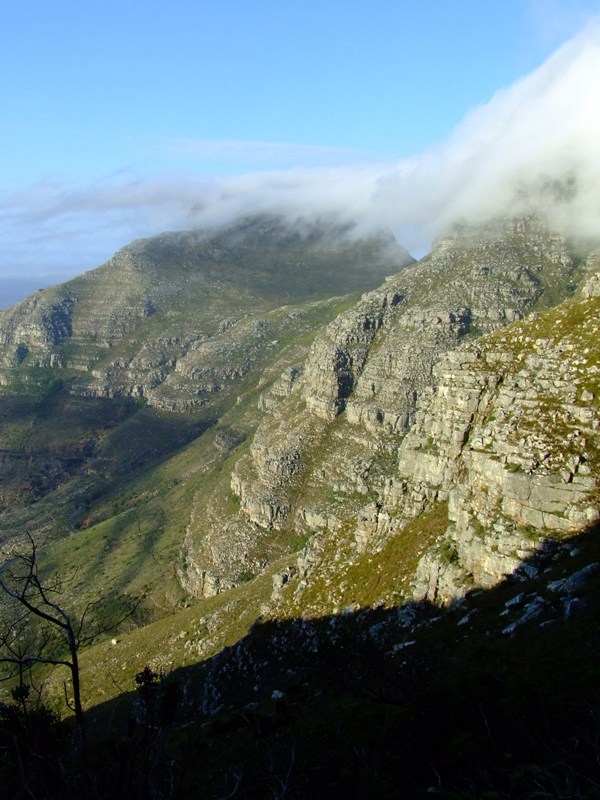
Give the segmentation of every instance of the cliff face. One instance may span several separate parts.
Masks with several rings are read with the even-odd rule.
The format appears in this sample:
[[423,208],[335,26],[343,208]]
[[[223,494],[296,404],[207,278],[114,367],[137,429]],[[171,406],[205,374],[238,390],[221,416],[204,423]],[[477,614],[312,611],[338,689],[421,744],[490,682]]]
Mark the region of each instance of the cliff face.
[[557,309],[482,340],[443,358],[436,367],[436,390],[419,402],[415,424],[399,449],[398,473],[409,493],[408,509],[415,514],[429,502],[447,497],[450,525],[439,543],[420,562],[416,578],[415,598],[447,601],[473,584],[489,586],[516,570],[520,562],[538,548],[543,538],[580,531],[598,519],[598,420],[600,304],[597,297],[562,304]]
[[[235,525],[247,533],[231,544],[229,557],[214,558],[210,543],[219,540],[218,524],[207,537],[198,523],[189,525],[185,551],[188,589],[207,595],[236,583],[244,542],[253,535],[275,553],[278,542],[293,534],[310,540],[297,559],[275,577],[276,586],[299,608],[316,585],[327,579],[331,588],[327,611],[336,607],[334,586],[341,581],[339,570],[367,554],[380,552],[421,514],[447,502],[448,516],[429,540],[424,536],[419,557],[412,566],[413,589],[404,588],[405,595],[447,601],[475,584],[489,586],[508,573],[547,536],[579,530],[596,518],[597,358],[597,301],[592,295],[552,312],[544,310],[572,292],[586,268],[564,240],[549,233],[538,220],[511,220],[488,230],[463,230],[438,243],[431,256],[391,278],[334,321],[316,339],[305,362],[288,369],[261,400],[263,417],[247,454],[236,460],[230,484],[241,505]],[[596,278],[588,276],[586,296],[595,294]],[[210,578],[200,586],[192,577],[194,573]],[[586,269],[593,270],[595,261],[592,255]]]
[[[47,366],[56,365],[57,361],[55,349],[72,335],[72,323],[73,299],[57,290],[51,288],[44,293],[40,291],[18,304],[10,314],[5,313],[5,319],[0,328],[0,345],[2,349],[2,359],[0,363],[5,370],[23,363],[32,351],[36,354],[31,360],[35,366]],[[0,378],[2,385],[8,382],[4,373]]]
[[[418,398],[414,423],[400,443],[395,461],[375,498],[345,516],[338,505],[336,518],[303,514],[315,533],[304,550],[275,576],[271,612],[277,614],[336,612],[372,603],[398,604],[399,600],[426,600],[447,605],[476,587],[491,587],[511,573],[517,579],[535,578],[543,570],[549,542],[589,528],[600,516],[599,470],[600,297],[586,296],[586,289],[578,298],[443,355],[435,365],[433,386]],[[599,281],[595,274],[587,286]]]
[[268,359],[272,340],[286,333],[286,319],[272,318],[272,311],[283,306],[364,290],[413,259],[387,235],[360,240],[348,238],[348,230],[315,225],[294,231],[277,217],[258,217],[245,220],[220,231],[169,234],[136,242],[120,250],[107,264],[60,286],[40,291],[0,315],[0,385],[10,387],[25,370],[45,368],[69,370],[72,393],[90,397],[143,396],[150,405],[168,410],[184,410],[206,403],[212,396],[248,373],[258,361]]
[[[64,284],[42,290],[0,314],[0,543],[12,540],[19,530],[36,529],[39,539],[58,538],[93,521],[111,519],[118,531],[118,494],[124,491],[123,475],[135,481],[141,471],[164,461],[232,411],[274,363],[279,371],[291,359],[303,357],[316,331],[344,306],[413,259],[387,233],[358,240],[347,226],[309,225],[291,227],[280,218],[263,216],[242,220],[220,230],[168,234],[132,243],[117,253],[107,264]],[[183,502],[169,524],[176,530],[187,522],[191,509]],[[163,510],[147,521],[164,536]],[[240,423],[246,439],[255,423]],[[137,497],[137,488],[130,488],[130,497]]]
[[[345,605],[423,598],[445,603],[475,585],[490,586],[538,549],[545,537],[561,537],[583,528],[598,516],[598,256],[579,252],[536,219],[505,220],[484,227],[457,229],[421,261],[398,270],[407,257],[384,238],[350,244],[317,231],[294,234],[272,219],[240,224],[207,240],[195,234],[174,234],[131,245],[98,271],[33,296],[0,316],[0,352],[5,416],[0,416],[1,538],[29,524],[36,530],[84,530],[124,555],[112,560],[106,574],[129,591],[149,575],[161,604],[182,591],[202,598],[218,594],[274,570],[273,613],[333,612]],[[356,300],[336,293],[379,282],[385,283]],[[26,393],[42,376],[47,382],[42,401]],[[18,494],[27,494],[31,516],[18,515]],[[109,581],[90,574],[90,593]],[[171,455],[184,443],[190,450],[169,462]]]
[[360,423],[373,432],[382,429],[398,433],[406,430],[414,410],[415,399],[420,390],[431,383],[432,364],[439,354],[456,346],[457,341],[467,333],[483,334],[520,318],[535,305],[544,303],[553,286],[566,288],[574,272],[574,259],[564,241],[549,234],[538,220],[508,220],[503,225],[483,231],[456,231],[453,237],[438,242],[432,254],[404,274],[393,277],[383,287],[366,298],[344,318],[336,320],[316,342],[307,365],[305,396],[309,410],[330,419],[344,409],[351,423]]

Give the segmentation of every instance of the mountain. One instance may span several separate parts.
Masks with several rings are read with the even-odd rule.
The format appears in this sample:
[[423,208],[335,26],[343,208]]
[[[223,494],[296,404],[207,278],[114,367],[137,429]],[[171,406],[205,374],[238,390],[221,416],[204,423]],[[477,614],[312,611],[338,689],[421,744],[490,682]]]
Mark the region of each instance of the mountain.
[[[236,460],[230,484],[243,512],[228,520],[220,510],[218,523],[210,529],[210,510],[197,511],[202,527],[188,526],[186,562],[189,588],[206,595],[218,586],[234,584],[248,554],[248,540],[260,541],[261,549],[293,530],[300,539],[325,530],[343,530],[363,547],[377,547],[435,500],[447,497],[462,449],[469,437],[470,418],[487,399],[494,386],[489,376],[455,368],[451,381],[462,380],[457,409],[450,405],[439,410],[435,420],[420,423],[419,406],[429,400],[440,370],[450,370],[440,358],[459,349],[458,364],[476,361],[475,353],[463,352],[466,344],[544,307],[572,291],[583,269],[582,261],[559,237],[553,236],[536,220],[507,221],[499,228],[461,232],[438,243],[429,257],[399,273],[338,318],[317,337],[304,364],[287,373],[260,401],[265,413],[248,452]],[[467,405],[466,393],[472,392],[472,407]],[[455,390],[444,387],[441,398]],[[429,436],[420,432],[429,425]]]
[[247,218],[219,231],[176,233],[136,242],[118,252],[106,265],[61,285],[41,290],[0,315],[0,384],[3,396],[0,437],[3,478],[0,502],[8,514],[0,524],[3,538],[25,525],[51,534],[53,516],[62,532],[82,524],[89,502],[124,480],[122,476],[156,463],[214,424],[258,378],[267,365],[302,353],[316,326],[332,318],[340,307],[413,259],[388,234],[357,240],[349,226],[306,225],[292,230],[280,218],[264,217]]
[[[435,793],[450,797],[594,796],[594,726],[597,721],[599,537],[600,260],[596,243],[570,243],[535,216],[457,227],[434,244],[431,254],[415,264],[386,236],[352,242],[345,231],[318,227],[294,232],[274,218],[245,220],[215,234],[171,234],[131,245],[97,271],[34,296],[0,315],[2,351],[2,494],[6,507],[0,516],[5,552],[21,548],[18,525],[36,531],[44,574],[63,577],[61,601],[71,609],[91,607],[87,624],[104,627],[140,596],[134,617],[80,653],[83,694],[97,736],[113,743],[95,757],[116,759],[132,780],[144,769],[110,727],[143,705],[147,696],[178,698],[176,717],[153,722],[156,739],[184,773],[170,785],[166,752],[144,745],[157,766],[151,783],[155,795],[185,797],[198,788],[208,797],[399,797]],[[128,692],[149,664],[148,692],[133,707]],[[49,693],[62,697],[62,674],[46,676]],[[104,769],[96,789],[116,794]]]
[[0,363],[2,384],[9,386],[19,381],[36,382],[35,370],[62,369],[71,380],[70,393],[81,396],[123,396],[144,397],[150,405],[170,410],[185,409],[205,404],[211,393],[222,390],[234,377],[242,377],[269,346],[268,335],[279,333],[280,319],[265,316],[287,304],[315,301],[367,288],[412,260],[390,235],[352,242],[350,226],[312,225],[293,231],[278,217],[249,218],[220,231],[175,233],[136,242],[122,249],[105,265],[61,285],[40,291],[0,315]]

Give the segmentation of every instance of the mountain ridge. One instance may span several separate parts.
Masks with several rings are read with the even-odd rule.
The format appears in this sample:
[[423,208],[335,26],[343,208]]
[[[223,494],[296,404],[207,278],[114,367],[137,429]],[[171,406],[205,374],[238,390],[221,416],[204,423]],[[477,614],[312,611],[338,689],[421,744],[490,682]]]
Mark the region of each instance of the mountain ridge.
[[[198,342],[189,351],[204,357],[185,370],[186,387],[200,388],[214,404],[156,408],[132,391],[87,397],[65,366],[39,366],[48,382],[27,393],[27,364],[20,380],[3,390],[4,409],[21,402],[21,414],[4,417],[0,444],[34,458],[48,455],[35,425],[71,417],[70,452],[87,466],[69,475],[65,449],[39,471],[57,484],[40,489],[34,503],[0,512],[0,523],[7,534],[20,518],[31,527],[47,516],[42,565],[49,575],[76,574],[75,582],[63,586],[64,602],[76,609],[109,594],[112,607],[91,612],[89,622],[98,625],[117,618],[134,596],[145,598],[125,626],[81,655],[87,706],[116,701],[146,664],[158,673],[184,667],[180,725],[204,726],[198,738],[210,749],[222,741],[217,726],[263,717],[287,697],[304,763],[294,796],[301,797],[316,755],[307,755],[295,695],[308,699],[307,724],[319,726],[319,693],[324,691],[333,725],[348,725],[345,703],[361,709],[377,728],[383,713],[358,699],[396,671],[408,679],[446,648],[437,632],[478,651],[505,654],[513,637],[529,632],[540,644],[547,626],[558,625],[561,637],[592,637],[598,608],[587,579],[596,581],[599,453],[600,339],[600,275],[597,251],[582,251],[534,218],[508,219],[456,230],[437,242],[431,254],[362,294],[303,300],[244,316],[228,316],[215,336]],[[263,338],[271,346],[245,371],[234,353]],[[92,379],[117,382],[133,362],[118,366],[119,354]],[[236,749],[219,757],[229,770],[237,757],[248,775],[252,769]],[[274,711],[273,736],[285,735],[287,714]],[[411,701],[396,687],[391,706],[407,709]],[[48,678],[49,691],[61,696],[61,674]],[[443,688],[425,674],[415,685]],[[111,411],[101,436],[93,425]],[[347,668],[353,673],[337,685],[333,678]],[[38,344],[49,353],[62,339]],[[7,537],[5,553],[21,545]],[[321,654],[327,678],[317,677]],[[2,482],[9,483],[8,452]],[[159,252],[170,238],[152,242]],[[379,787],[377,769],[366,770]],[[154,311],[140,325],[153,325]],[[92,430],[98,438],[86,452]]]
[[[544,294],[556,295],[558,285],[566,295],[582,268],[562,238],[550,236],[539,220],[505,221],[505,238],[498,238],[496,224],[491,242],[482,232],[464,248],[446,240],[439,243],[433,254],[386,281],[383,287],[364,296],[358,304],[333,322],[315,341],[304,365],[278,395],[268,394],[261,402],[266,411],[248,454],[235,463],[231,486],[250,525],[275,538],[279,529],[294,528],[299,535],[329,527],[337,527],[358,512],[384,527],[386,517],[398,517],[403,494],[402,481],[395,477],[394,452],[413,423],[417,398],[434,384],[433,366],[442,354],[486,331],[495,331],[545,303]],[[192,538],[188,534],[190,571],[202,573],[206,582],[207,567],[197,568]],[[527,247],[519,251],[527,225],[531,231]],[[480,271],[476,298],[473,294],[473,273]],[[334,498],[325,500],[323,488],[325,480]],[[363,497],[372,495],[371,503],[362,510]],[[295,485],[308,496],[298,501]],[[205,546],[199,545],[204,559],[210,559]],[[217,542],[221,534],[214,530],[211,538]],[[236,546],[232,541],[227,552],[232,555]]]
[[285,304],[345,294],[363,288],[413,259],[387,235],[352,243],[342,237],[347,231],[337,228],[329,238],[323,226],[309,226],[301,233],[292,231],[280,218],[256,217],[233,225],[212,235],[193,232],[172,233],[134,242],[118,252],[107,264],[58,286],[39,291],[8,311],[0,312],[0,383],[9,384],[11,374],[30,366],[34,368],[60,368],[74,371],[78,378],[71,391],[96,396],[125,395],[146,397],[149,403],[167,409],[184,408],[198,401],[195,387],[186,387],[185,368],[177,380],[170,375],[184,356],[196,362],[193,351],[206,340],[216,339],[231,326],[240,322],[239,307],[258,316]]

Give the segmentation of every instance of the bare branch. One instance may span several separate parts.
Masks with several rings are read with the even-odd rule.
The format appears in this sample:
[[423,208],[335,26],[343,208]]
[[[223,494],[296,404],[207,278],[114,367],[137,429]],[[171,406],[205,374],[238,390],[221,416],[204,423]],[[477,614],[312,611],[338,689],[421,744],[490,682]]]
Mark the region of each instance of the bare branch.
[[[28,611],[52,624],[62,628],[66,627],[67,623],[64,619],[65,615],[64,611],[55,604],[49,602],[45,596],[43,588],[37,576],[35,558],[33,554],[30,558],[19,556],[4,565],[0,570],[0,588],[10,597],[25,607]],[[43,604],[57,611],[63,619],[56,617],[45,611],[29,599],[28,591],[31,586],[36,590],[39,597]],[[11,562],[22,560],[29,565],[28,572],[21,576],[13,574],[9,569]],[[3,575],[6,570],[14,582],[23,583],[20,591],[10,588],[5,581]]]
[[31,533],[27,533],[31,548],[29,553],[15,556],[0,566],[0,591],[14,604],[16,611],[0,633],[0,664],[7,664],[8,679],[18,677],[20,685],[24,685],[26,673],[32,678],[32,668],[38,664],[66,667],[70,672],[70,690],[64,685],[66,706],[75,714],[81,749],[85,760],[86,743],[85,718],[81,698],[79,659],[79,651],[82,646],[92,643],[98,636],[113,630],[134,614],[146,595],[141,595],[114,623],[104,626],[86,634],[85,630],[90,621],[91,611],[101,601],[89,601],[80,617],[70,614],[60,601],[62,582],[57,579],[44,581],[38,572],[37,547]]
[[[31,546],[31,554],[14,557],[0,567],[0,589],[25,610],[0,639],[0,649],[4,652],[0,657],[0,663],[11,664],[18,668],[21,681],[24,669],[30,669],[35,664],[44,664],[67,667],[70,671],[73,690],[73,701],[67,699],[67,705],[75,712],[80,744],[85,758],[86,747],[85,720],[81,699],[78,651],[80,644],[75,633],[70,614],[50,596],[58,593],[59,582],[47,585],[40,579],[37,568],[37,550],[33,538],[27,533]],[[15,642],[17,631],[25,634],[28,620],[34,617],[47,623],[47,629],[39,631],[34,653],[26,652],[30,649]],[[56,638],[52,631],[66,644],[70,658],[51,652],[44,652]]]
[[[134,603],[122,617],[113,623],[104,627],[85,637],[77,638],[80,646],[91,644],[95,639],[104,634],[112,631],[119,627],[124,622],[131,617],[139,607],[146,596],[148,592],[144,592],[140,597],[136,599]],[[91,602],[88,606],[93,604]]]
[[83,640],[81,636],[86,617],[90,609],[102,602],[99,600],[88,602],[81,616],[79,624],[77,628],[76,637],[77,642],[81,645]]
[[72,711],[75,712],[75,708],[73,704],[68,695],[67,682],[63,680],[63,686],[65,702],[66,706]]

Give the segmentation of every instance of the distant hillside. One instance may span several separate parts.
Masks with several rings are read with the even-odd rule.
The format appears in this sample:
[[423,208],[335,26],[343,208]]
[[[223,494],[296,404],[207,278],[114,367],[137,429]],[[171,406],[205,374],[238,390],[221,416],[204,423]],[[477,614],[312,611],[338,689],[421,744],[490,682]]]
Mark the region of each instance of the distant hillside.
[[390,235],[352,241],[350,228],[312,225],[293,231],[278,217],[255,217],[215,232],[174,233],[136,242],[122,249],[106,265],[60,285],[42,290],[0,314],[0,384],[17,392],[22,383],[32,392],[37,381],[45,382],[48,368],[69,381],[71,394],[106,397],[124,396],[143,397],[153,406],[174,410],[205,404],[210,394],[249,369],[279,331],[262,316],[284,305],[321,300],[374,287],[388,274],[413,261]]

